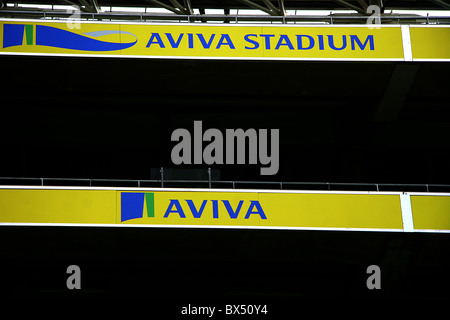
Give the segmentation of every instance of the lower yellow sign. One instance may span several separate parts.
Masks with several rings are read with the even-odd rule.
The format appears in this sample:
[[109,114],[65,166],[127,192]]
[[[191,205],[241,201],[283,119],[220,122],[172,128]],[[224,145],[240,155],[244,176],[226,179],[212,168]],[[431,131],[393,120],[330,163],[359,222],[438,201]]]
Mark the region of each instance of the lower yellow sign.
[[[181,189],[165,190],[161,189],[149,190],[136,189],[120,190],[46,188],[0,188],[0,225],[11,224],[54,224],[151,226],[194,226],[244,228],[266,228],[348,230],[424,231],[450,231],[450,194],[410,194],[410,205],[404,205],[400,199],[401,193],[316,192],[224,191],[185,191]],[[413,226],[403,226],[404,222],[410,220]]]
[[92,190],[67,190],[61,189],[57,190],[37,189],[0,189],[0,222],[35,223],[81,223],[104,224],[112,224],[116,223],[116,219],[115,214],[117,206],[116,201],[116,191]]
[[40,189],[0,189],[0,223],[41,223],[122,224],[217,226],[265,227],[321,228],[379,229],[402,229],[402,217],[399,196],[382,194],[285,193],[257,192],[223,192],[151,191],[81,190],[60,189],[56,190]]
[[450,230],[450,196],[441,196],[413,195],[411,197],[411,205],[414,218],[414,225],[415,229],[424,230]]

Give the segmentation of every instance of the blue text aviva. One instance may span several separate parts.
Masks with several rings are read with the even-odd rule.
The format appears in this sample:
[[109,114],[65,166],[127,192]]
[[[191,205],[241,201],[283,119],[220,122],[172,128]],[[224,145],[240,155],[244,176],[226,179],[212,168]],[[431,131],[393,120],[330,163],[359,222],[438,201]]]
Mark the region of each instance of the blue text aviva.
[[[266,215],[259,201],[254,200],[250,200],[247,209],[241,211],[246,211],[244,219],[249,219],[253,215],[258,215],[262,219],[267,219]],[[181,218],[186,218],[186,215],[183,209],[179,200],[175,199],[171,199],[168,207],[164,215],[164,218],[168,218],[170,214],[177,216]],[[244,203],[244,200],[239,201],[236,209],[233,209],[229,201],[227,200],[222,200],[223,207],[226,209],[229,218],[233,219],[237,219],[242,208]],[[202,217],[202,214],[209,200],[204,200],[199,208],[196,207],[192,200],[185,200],[193,217],[194,218],[198,219]],[[210,200],[212,207],[212,219],[219,219],[219,200]]]
[[[278,50],[282,48],[286,48],[290,50],[308,50],[315,49],[324,50],[327,48],[337,51],[347,49],[364,51],[365,50],[375,51],[374,35],[368,35],[364,38],[360,39],[357,35],[344,35],[340,36],[328,35],[313,35],[300,34],[296,35],[254,34],[246,34],[244,37],[246,50],[254,50],[261,47],[267,50]],[[183,42],[187,44],[189,49],[201,48],[206,49],[219,49],[223,48],[236,49],[234,42],[229,34],[213,34],[206,36],[200,33],[182,33],[175,35],[171,33],[152,33],[146,47],[148,48],[155,47],[177,49]]]

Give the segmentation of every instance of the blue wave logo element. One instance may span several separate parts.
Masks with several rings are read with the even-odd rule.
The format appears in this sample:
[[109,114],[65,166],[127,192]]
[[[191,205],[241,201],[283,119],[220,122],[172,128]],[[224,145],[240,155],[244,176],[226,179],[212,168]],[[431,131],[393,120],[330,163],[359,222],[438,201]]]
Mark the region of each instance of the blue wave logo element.
[[[59,48],[84,51],[115,51],[129,48],[135,45],[139,39],[133,34],[128,32],[116,30],[109,30],[89,32],[83,34],[79,34],[61,29],[48,26],[36,25],[35,30],[35,44],[38,45]],[[3,48],[20,45],[23,45],[23,37],[26,26],[24,25],[10,24],[4,24],[3,40]],[[101,41],[95,38],[112,34],[127,34],[134,37],[135,41],[126,43]],[[31,36],[27,33],[27,39]]]

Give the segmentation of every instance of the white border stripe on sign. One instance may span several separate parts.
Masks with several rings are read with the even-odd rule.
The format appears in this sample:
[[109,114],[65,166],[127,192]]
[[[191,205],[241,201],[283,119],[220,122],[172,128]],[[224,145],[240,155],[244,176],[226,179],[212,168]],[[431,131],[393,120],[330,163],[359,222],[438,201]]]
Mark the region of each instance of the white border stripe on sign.
[[404,57],[405,61],[413,61],[412,52],[411,41],[409,25],[401,25],[401,29],[403,46]]
[[401,208],[404,232],[414,232],[414,228],[412,211],[410,195],[406,193],[400,194]]

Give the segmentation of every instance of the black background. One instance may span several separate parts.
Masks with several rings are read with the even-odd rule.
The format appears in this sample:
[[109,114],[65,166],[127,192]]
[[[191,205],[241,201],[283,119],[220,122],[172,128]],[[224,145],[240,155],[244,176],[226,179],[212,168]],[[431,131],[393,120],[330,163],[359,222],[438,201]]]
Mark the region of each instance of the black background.
[[[29,57],[1,56],[2,79],[0,91],[2,96],[2,113],[0,131],[0,145],[4,155],[0,160],[0,176],[31,177],[151,179],[151,168],[175,168],[169,156],[174,143],[170,139],[172,131],[184,127],[193,134],[193,120],[203,120],[203,128],[234,129],[263,128],[280,130],[280,170],[276,176],[260,176],[259,165],[212,165],[212,169],[219,169],[221,180],[247,180],[399,183],[448,183],[450,175],[447,147],[450,136],[448,75],[450,68],[448,63],[411,64],[388,62],[355,63],[350,62],[212,61],[140,59]],[[394,115],[377,122],[377,109],[388,92],[407,91],[402,99],[390,98]],[[413,79],[406,73],[391,84],[397,68],[414,68]],[[206,164],[180,167],[206,169]],[[412,82],[405,90],[400,86],[404,82]]]
[[[449,183],[448,144],[450,134],[448,77],[450,65],[446,63],[423,63],[412,66],[418,70],[396,113],[387,121],[376,121],[377,109],[390,86],[390,81],[399,63],[217,61],[1,56],[0,177],[21,177],[150,179],[152,168],[172,168],[170,133],[177,128],[193,129],[193,120],[203,120],[203,128],[280,128],[280,170],[276,176],[259,176],[259,166],[229,165],[214,166],[223,180],[424,183]],[[174,314],[190,302],[205,305],[235,303],[274,303],[275,313],[282,309],[276,303],[292,307],[307,300],[449,299],[449,234],[363,232],[137,228],[2,227],[0,231],[2,292],[7,299],[145,299],[157,307],[166,304]],[[66,268],[71,264],[80,265],[82,274],[82,290],[72,291],[66,288]],[[368,290],[366,268],[374,263],[382,268],[381,290]],[[184,167],[206,169],[207,165]]]

